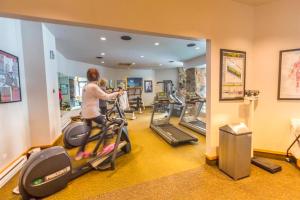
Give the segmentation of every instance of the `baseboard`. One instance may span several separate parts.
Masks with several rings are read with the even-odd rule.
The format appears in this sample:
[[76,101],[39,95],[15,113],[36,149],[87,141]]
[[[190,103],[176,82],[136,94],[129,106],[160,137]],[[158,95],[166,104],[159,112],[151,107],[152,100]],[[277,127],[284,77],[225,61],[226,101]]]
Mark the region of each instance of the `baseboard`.
[[0,175],[6,171],[11,167],[19,160],[23,157],[28,155],[28,151],[29,153],[32,149],[39,148],[44,149],[57,145],[59,141],[62,137],[63,134],[60,134],[51,144],[47,145],[39,145],[33,146],[29,148],[20,155],[15,159],[7,165],[1,169],[0,170]]
[[0,188],[2,188],[10,179],[14,177],[23,166],[27,159],[27,157],[23,155],[17,159],[8,167],[0,173]]
[[[268,150],[258,149],[254,149],[254,156],[256,156],[268,158],[279,160],[285,160],[286,158],[286,153],[282,152]],[[218,163],[218,156],[210,156],[206,155],[206,164],[211,165],[217,165]],[[300,169],[300,160],[297,160],[297,165]]]
[[218,165],[218,156],[210,156],[206,155],[206,164],[211,165],[211,166]]
[[254,156],[256,156],[268,158],[279,160],[285,160],[286,158],[286,153],[284,152],[275,151],[260,149],[254,149]]

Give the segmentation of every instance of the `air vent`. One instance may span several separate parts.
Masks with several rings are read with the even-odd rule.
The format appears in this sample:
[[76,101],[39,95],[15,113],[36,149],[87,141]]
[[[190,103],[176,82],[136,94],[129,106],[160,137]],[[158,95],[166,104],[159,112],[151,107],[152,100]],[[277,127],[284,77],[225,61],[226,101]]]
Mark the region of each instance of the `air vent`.
[[125,35],[120,37],[122,38],[120,39],[128,41],[132,39],[130,36]]
[[127,63],[123,62],[125,63],[118,63],[118,66],[123,67],[129,67],[133,64],[131,63]]
[[176,61],[170,60],[169,63],[172,63]]
[[186,47],[193,47],[197,45],[194,43],[190,43],[186,45],[188,46]]
[[102,59],[104,57],[100,56],[95,57],[98,59]]

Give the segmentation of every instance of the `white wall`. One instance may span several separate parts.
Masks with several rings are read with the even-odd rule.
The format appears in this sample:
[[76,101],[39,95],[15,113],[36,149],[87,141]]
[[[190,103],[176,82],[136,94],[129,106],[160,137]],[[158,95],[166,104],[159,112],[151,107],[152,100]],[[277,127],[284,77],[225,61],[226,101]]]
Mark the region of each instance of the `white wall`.
[[17,56],[19,57],[20,81],[21,86],[22,100],[21,102],[2,104],[0,104],[0,142],[1,140],[0,149],[0,169],[1,169],[18,157],[22,153],[30,147],[30,141],[28,117],[27,100],[27,96],[25,78],[25,72],[23,56],[22,39],[21,35],[20,22],[19,20],[16,20],[0,18],[0,50],[2,50]]
[[[254,62],[253,69],[255,70],[254,83],[253,88],[261,91],[261,93],[257,108],[255,112],[254,133],[254,147],[258,149],[263,149],[281,152],[285,152],[291,142],[290,125],[290,118],[300,118],[300,100],[284,100],[277,100],[278,77],[279,69],[279,51],[282,50],[300,48],[300,28],[299,24],[300,20],[300,11],[299,13],[300,4],[300,0],[280,0],[255,8],[255,30],[254,53]],[[298,148],[298,155],[300,155],[300,148]]]
[[[46,79],[47,92],[48,100],[49,120],[50,136],[50,140],[53,141],[59,136],[61,135],[60,114],[60,110],[58,90],[58,72],[57,74],[58,68],[56,54],[56,45],[55,38],[45,25],[42,25],[43,38],[44,54],[45,63]],[[53,51],[54,55],[54,59],[50,59],[50,51]]]
[[39,23],[27,21],[21,21],[22,32],[24,52],[24,60],[26,71],[25,70],[26,83],[27,87],[26,88],[28,95],[29,124],[30,128],[31,136],[31,146],[47,145],[50,143],[51,139],[49,131],[50,127],[49,120],[49,113],[48,102],[47,87],[45,66],[44,51],[43,42],[42,25]]

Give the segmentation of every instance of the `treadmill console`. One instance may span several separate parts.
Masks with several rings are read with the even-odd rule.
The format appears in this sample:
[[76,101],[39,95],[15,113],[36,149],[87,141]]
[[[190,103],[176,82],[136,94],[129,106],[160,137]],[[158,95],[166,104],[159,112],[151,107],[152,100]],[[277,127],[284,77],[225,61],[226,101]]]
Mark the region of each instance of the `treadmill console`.
[[187,93],[186,97],[186,101],[189,102],[196,102],[200,101],[200,96],[198,95],[194,92],[191,92]]
[[156,94],[158,95],[156,97],[157,101],[169,101],[169,99],[166,93],[164,92],[160,92]]

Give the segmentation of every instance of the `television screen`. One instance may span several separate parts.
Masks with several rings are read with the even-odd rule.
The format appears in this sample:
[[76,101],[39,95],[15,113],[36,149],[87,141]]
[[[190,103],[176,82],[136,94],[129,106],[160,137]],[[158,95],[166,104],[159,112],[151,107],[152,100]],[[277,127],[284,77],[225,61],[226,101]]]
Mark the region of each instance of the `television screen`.
[[142,83],[143,79],[141,78],[127,78],[127,83],[128,87],[142,87]]

